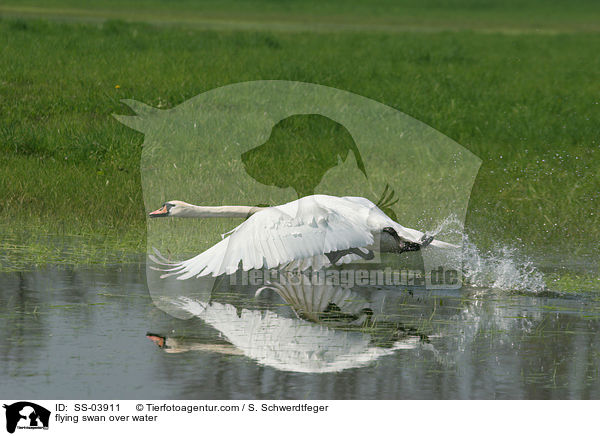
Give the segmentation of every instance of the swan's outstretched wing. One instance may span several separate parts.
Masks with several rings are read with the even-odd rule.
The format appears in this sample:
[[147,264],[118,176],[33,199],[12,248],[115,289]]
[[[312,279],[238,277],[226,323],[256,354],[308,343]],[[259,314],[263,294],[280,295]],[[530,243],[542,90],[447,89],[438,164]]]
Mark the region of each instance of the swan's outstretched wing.
[[[325,253],[368,246],[374,243],[373,235],[367,225],[365,216],[355,209],[349,208],[331,207],[314,199],[308,198],[281,206],[265,209],[256,213],[231,232],[229,236],[199,255],[179,263],[168,263],[173,267],[164,271],[169,272],[161,277],[176,275],[179,280],[210,275],[232,274],[239,269],[240,263],[244,271],[263,268],[274,268],[296,262],[298,267],[305,269],[311,266],[317,268],[328,263]],[[160,263],[156,258],[152,258],[155,262]],[[353,258],[349,255],[345,261]]]
[[278,282],[267,283],[256,291],[256,297],[268,289],[275,291],[293,310],[299,318],[320,322],[325,321],[332,305],[337,308],[338,312],[334,312],[334,316],[337,315],[337,320],[347,324],[358,323],[362,324],[365,308],[370,310],[369,303],[354,292],[347,288],[326,283],[317,285],[301,281],[298,283]]

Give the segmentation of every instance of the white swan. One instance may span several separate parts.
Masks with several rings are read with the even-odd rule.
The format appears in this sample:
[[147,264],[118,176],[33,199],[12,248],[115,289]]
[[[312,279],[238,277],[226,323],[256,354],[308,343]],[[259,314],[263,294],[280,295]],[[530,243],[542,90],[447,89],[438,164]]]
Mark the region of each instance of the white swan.
[[375,345],[375,336],[357,329],[349,330],[340,330],[299,319],[286,318],[270,310],[239,310],[233,305],[216,302],[208,303],[181,296],[175,303],[188,313],[193,314],[218,331],[234,347],[218,346],[206,344],[174,343],[172,339],[149,332],[146,336],[167,352],[180,352],[193,350],[217,352],[230,355],[242,354],[256,361],[260,364],[284,371],[308,373],[324,373],[341,371],[352,368],[364,367],[400,349],[413,349],[421,346],[420,336],[414,335],[401,336],[387,347]]
[[416,251],[428,246],[447,248],[458,246],[437,240],[419,231],[401,226],[390,218],[369,200],[359,197],[339,197],[324,195],[311,195],[280,206],[270,207],[224,206],[196,206],[180,201],[165,202],[160,209],[150,213],[150,217],[194,217],[199,218],[222,217],[249,217],[246,221],[226,234],[224,239],[199,255],[182,262],[169,262],[157,252],[158,257],[150,256],[154,262],[171,267],[162,271],[169,272],[160,278],[176,275],[179,280],[210,275],[233,274],[241,267],[246,271],[253,269],[282,267],[286,266],[303,270],[309,267],[317,268],[338,263],[344,263],[361,258],[373,259],[373,251],[400,253],[407,251]]

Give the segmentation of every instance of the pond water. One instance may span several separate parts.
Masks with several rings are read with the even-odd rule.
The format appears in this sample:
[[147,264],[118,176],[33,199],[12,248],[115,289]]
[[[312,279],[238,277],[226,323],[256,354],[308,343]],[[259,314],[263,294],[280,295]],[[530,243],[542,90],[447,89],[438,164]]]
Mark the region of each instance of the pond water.
[[[302,290],[273,286],[256,295],[257,287],[223,285],[206,301],[184,298],[174,302],[188,314],[188,319],[178,319],[157,308],[149,295],[144,262],[109,266],[84,267],[50,266],[27,272],[0,273],[0,369],[0,390],[3,398],[72,399],[128,399],[145,398],[186,399],[600,399],[600,294],[597,289],[583,293],[555,293],[537,289],[540,271],[530,272],[522,264],[511,266],[521,272],[522,289],[517,292],[501,289],[498,275],[490,282],[497,286],[483,286],[483,278],[474,274],[476,284],[457,290],[437,290],[385,287],[342,289],[321,286]],[[516,270],[496,265],[514,276]]]

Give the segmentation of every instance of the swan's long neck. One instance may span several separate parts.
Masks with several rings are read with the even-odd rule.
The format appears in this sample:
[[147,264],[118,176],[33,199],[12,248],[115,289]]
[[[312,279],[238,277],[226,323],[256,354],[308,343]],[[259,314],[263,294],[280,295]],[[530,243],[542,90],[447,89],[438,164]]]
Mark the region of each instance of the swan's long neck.
[[261,207],[241,206],[200,206],[188,204],[173,216],[195,218],[223,218],[227,217],[238,218],[245,218],[264,208]]

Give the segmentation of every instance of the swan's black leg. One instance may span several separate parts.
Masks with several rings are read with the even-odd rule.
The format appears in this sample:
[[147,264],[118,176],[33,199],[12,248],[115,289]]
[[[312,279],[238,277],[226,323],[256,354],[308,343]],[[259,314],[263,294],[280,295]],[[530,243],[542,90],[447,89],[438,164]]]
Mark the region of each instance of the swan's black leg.
[[387,233],[391,235],[399,245],[403,242],[402,241],[396,231],[391,227],[384,227],[382,231]]
[[374,254],[372,250],[368,250],[366,254],[358,248],[352,248],[348,249],[330,252],[325,254],[328,258],[331,264],[334,265],[343,257],[349,254],[355,254],[366,260],[371,260],[374,258]]
[[349,250],[349,251],[359,256],[365,260],[372,260],[374,257],[374,253],[372,250],[368,250],[366,254],[361,250],[358,248],[353,248]]
[[347,254],[348,253],[343,253],[343,252],[348,250],[340,250],[342,251],[337,251],[326,253],[326,255],[332,265],[335,265],[340,258]]

